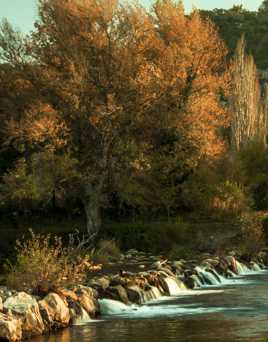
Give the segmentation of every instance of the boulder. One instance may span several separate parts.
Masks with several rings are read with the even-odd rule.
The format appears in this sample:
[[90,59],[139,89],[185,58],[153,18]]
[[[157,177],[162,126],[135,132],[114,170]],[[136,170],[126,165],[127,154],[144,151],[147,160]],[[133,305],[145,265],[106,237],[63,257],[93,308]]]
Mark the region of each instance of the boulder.
[[105,289],[109,287],[110,283],[110,279],[109,278],[104,276],[104,277],[99,278],[95,279],[97,278],[91,280],[88,285],[91,287],[92,287],[97,290],[97,291],[101,293],[101,292],[105,291]]
[[124,304],[128,304],[129,302],[127,292],[123,286],[122,285],[119,285],[115,286],[111,286],[106,289],[104,297],[105,298],[116,300],[117,300],[124,303]]
[[214,259],[210,258],[211,259],[207,259],[203,260],[201,265],[205,265],[203,266],[208,265],[214,267],[216,267],[219,263],[220,261],[218,259]]
[[70,319],[70,314],[69,309],[67,305],[67,302],[61,298],[58,294],[54,293],[49,293],[44,299],[39,301],[39,306],[41,314],[45,323],[46,329],[49,330],[54,327],[56,328],[60,327],[64,327],[68,326]]
[[78,298],[75,292],[72,290],[67,289],[63,288],[58,288],[55,292],[64,300],[70,300],[77,301],[78,299]]
[[95,290],[89,287],[81,286],[76,290],[76,292],[75,293],[77,297],[77,300],[86,311],[91,317],[95,317],[96,313],[99,312],[99,308],[97,298],[97,294]]
[[225,259],[228,265],[228,266],[231,270],[233,272],[237,274],[238,274],[238,272],[236,260],[233,256],[226,256]]
[[0,286],[0,297],[1,297],[3,302],[8,298],[12,296],[13,295],[17,294],[17,291],[12,291],[8,288],[5,286]]
[[126,285],[128,280],[125,278],[118,275],[115,276],[111,279],[110,286],[115,286],[120,285],[124,286]]
[[126,288],[127,295],[130,301],[131,302],[137,304],[142,304],[143,300],[141,293],[142,291],[139,287],[135,286],[131,286]]
[[39,335],[43,333],[45,329],[41,314],[40,313],[38,304],[37,300],[33,297],[29,295],[24,292],[19,292],[18,294],[10,297],[4,302],[3,307],[4,311],[12,314],[15,318],[20,320],[22,324],[22,329],[23,337],[27,337],[34,335]]
[[20,341],[22,338],[22,324],[20,319],[16,319],[15,317],[10,316],[3,313],[0,313],[0,340],[16,341]]
[[71,320],[71,324],[74,325],[82,325],[87,323],[91,321],[91,319],[90,317],[84,308],[78,303],[71,300],[69,303],[70,312]]

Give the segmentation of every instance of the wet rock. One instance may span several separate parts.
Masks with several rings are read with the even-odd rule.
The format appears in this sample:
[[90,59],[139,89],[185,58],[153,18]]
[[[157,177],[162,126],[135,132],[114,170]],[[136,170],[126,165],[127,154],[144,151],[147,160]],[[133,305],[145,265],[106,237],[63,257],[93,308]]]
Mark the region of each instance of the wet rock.
[[34,335],[39,335],[43,333],[45,329],[41,314],[40,313],[38,304],[36,299],[29,295],[24,292],[19,292],[17,295],[9,297],[4,303],[3,306],[4,311],[12,314],[15,318],[20,320],[22,324],[22,329],[23,337],[27,337]]
[[91,287],[80,286],[75,292],[77,296],[77,300],[86,311],[91,317],[95,317],[96,313],[99,312],[99,308],[97,298],[97,294],[94,289],[90,288]]
[[203,260],[202,265],[205,264],[209,265],[210,266],[215,267],[219,264],[219,260],[218,259],[214,259],[210,258],[211,259],[207,259]]
[[131,286],[126,288],[127,295],[129,299],[130,302],[137,304],[141,304],[143,301],[141,294],[141,289],[136,286]]
[[236,260],[233,256],[229,255],[230,256],[226,256],[225,259],[228,265],[228,266],[231,270],[233,272],[237,274],[238,274],[238,272]]
[[91,287],[95,288],[96,290],[101,292],[103,291],[110,286],[110,278],[104,276],[104,277],[92,279],[89,283],[88,285]]
[[110,287],[106,289],[104,298],[106,298],[120,301],[124,303],[124,304],[128,304],[129,302],[127,292],[123,286],[122,285],[118,285],[116,286]]
[[183,273],[184,267],[185,269],[185,264],[181,261],[174,261],[172,264],[172,269],[174,273]]
[[152,265],[153,268],[157,270],[161,270],[165,265],[167,261],[168,260],[164,260],[163,262],[163,260],[159,261],[161,260],[156,260],[158,261],[155,261]]
[[13,295],[17,294],[17,291],[13,290],[11,290],[5,286],[0,286],[0,297],[1,297],[3,302],[8,298],[12,296]]
[[22,338],[22,324],[20,319],[15,319],[17,318],[4,314],[5,313],[0,313],[0,340],[15,341],[20,341]]
[[89,315],[86,311],[79,303],[72,301],[69,304],[70,311],[71,323],[73,325],[79,325],[83,324],[88,323],[91,319]]
[[193,275],[190,275],[188,276],[183,279],[183,281],[187,288],[192,289],[194,289],[195,285],[195,277],[194,279]]
[[161,271],[163,271],[169,276],[174,277],[175,275],[172,271],[168,266],[166,266],[162,268]]
[[122,277],[118,275],[114,277],[113,277],[110,282],[110,286],[115,286],[119,285],[124,286],[126,285],[128,280],[126,278],[125,279],[123,274],[123,277]]
[[43,300],[39,301],[39,306],[41,314],[47,330],[52,330],[50,329],[56,327],[54,328],[64,327],[68,326],[68,324],[70,320],[70,313],[67,304],[67,302],[62,299],[58,294],[54,293],[49,293]]
[[64,300],[69,300],[78,301],[78,298],[75,292],[72,290],[67,289],[63,288],[58,288],[55,292]]

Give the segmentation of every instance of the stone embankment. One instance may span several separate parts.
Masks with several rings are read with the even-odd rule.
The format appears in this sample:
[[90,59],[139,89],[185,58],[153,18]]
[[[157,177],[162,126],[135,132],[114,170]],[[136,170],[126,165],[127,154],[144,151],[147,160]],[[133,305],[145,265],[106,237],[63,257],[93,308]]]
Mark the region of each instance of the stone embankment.
[[[164,259],[137,265],[144,270],[137,272],[130,272],[121,270],[116,274],[102,274],[89,279],[86,285],[79,285],[68,288],[59,288],[41,298],[25,292],[17,292],[4,287],[0,287],[0,340],[13,341],[19,341],[23,339],[28,339],[36,335],[44,334],[57,329],[88,322],[93,318],[107,314],[112,314],[116,305],[127,306],[131,304],[141,305],[146,302],[164,296],[178,295],[180,291],[211,285],[219,285],[231,278],[249,272],[262,270],[268,259],[266,252],[262,252],[252,260],[242,260],[233,254],[223,257],[206,255],[198,261],[193,261],[180,260],[171,262]],[[144,255],[132,250],[125,259],[133,263],[144,260]],[[132,260],[129,255],[133,256]]]

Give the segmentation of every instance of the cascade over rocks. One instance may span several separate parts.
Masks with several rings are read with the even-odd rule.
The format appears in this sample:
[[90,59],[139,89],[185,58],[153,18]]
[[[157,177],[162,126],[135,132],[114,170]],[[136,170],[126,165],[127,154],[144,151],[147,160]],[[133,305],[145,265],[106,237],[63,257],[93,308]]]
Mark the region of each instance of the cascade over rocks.
[[[0,339],[11,341],[17,341],[34,335],[38,335],[59,328],[87,323],[99,314],[103,315],[120,314],[129,311],[137,310],[137,306],[163,296],[177,296],[182,291],[213,285],[219,286],[235,276],[247,273],[259,271],[264,268],[267,252],[261,253],[254,258],[246,262],[232,253],[224,257],[204,255],[198,260],[184,261],[186,260],[169,261],[159,257],[158,262],[153,259],[153,266],[150,261],[142,270],[136,273],[121,270],[116,274],[95,277],[88,281],[88,286],[78,285],[68,288],[56,288],[54,293],[49,293],[43,298],[38,298],[23,292],[16,292],[4,287],[0,287]],[[138,252],[131,252],[138,259]]]

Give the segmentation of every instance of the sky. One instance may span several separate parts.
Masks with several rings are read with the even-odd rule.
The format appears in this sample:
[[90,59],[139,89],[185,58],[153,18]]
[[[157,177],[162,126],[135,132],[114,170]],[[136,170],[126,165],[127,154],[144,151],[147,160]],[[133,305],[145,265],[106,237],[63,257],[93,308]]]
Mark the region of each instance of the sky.
[[[36,17],[37,9],[37,0],[0,0],[0,18],[5,17],[17,28],[23,31],[23,32],[27,32],[33,28],[33,22]],[[257,10],[263,0],[184,0],[184,3],[186,10],[190,10],[194,6],[201,9],[225,8],[229,8],[234,5],[238,5],[243,4],[247,8],[251,10]],[[139,1],[148,7],[152,1],[152,0],[141,0]]]

